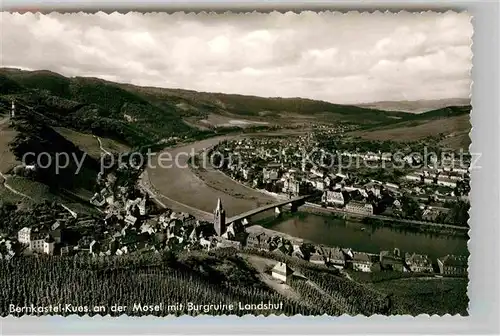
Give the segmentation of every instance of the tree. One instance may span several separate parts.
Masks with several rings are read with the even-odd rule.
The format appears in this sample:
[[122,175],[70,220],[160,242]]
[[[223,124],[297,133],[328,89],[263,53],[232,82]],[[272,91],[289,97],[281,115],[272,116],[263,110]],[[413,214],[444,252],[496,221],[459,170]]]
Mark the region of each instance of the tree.
[[169,250],[165,250],[162,254],[162,262],[163,262],[165,266],[169,267],[177,263],[177,256],[173,251]]
[[449,221],[453,224],[463,226],[467,226],[467,222],[469,218],[469,216],[468,212],[470,208],[470,203],[466,201],[460,200],[459,199],[452,207],[449,214]]
[[418,203],[412,198],[406,195],[401,198],[401,200],[402,210],[406,218],[409,218],[419,220],[422,218],[422,212]]

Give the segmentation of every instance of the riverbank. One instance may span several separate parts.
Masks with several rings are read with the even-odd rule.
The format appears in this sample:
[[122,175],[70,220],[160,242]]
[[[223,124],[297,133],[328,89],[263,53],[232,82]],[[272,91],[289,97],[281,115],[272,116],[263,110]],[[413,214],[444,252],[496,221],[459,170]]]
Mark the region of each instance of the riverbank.
[[307,202],[304,207],[303,211],[316,214],[335,214],[340,218],[347,218],[351,221],[355,221],[376,226],[385,226],[395,228],[400,228],[407,229],[414,232],[437,234],[452,236],[459,236],[468,237],[468,232],[469,228],[436,223],[409,220],[387,217],[376,215],[367,215],[354,213],[345,211],[346,210],[330,207],[326,207],[316,204]]
[[[360,221],[377,226],[383,225],[394,228],[405,228],[415,232],[447,235],[468,237],[468,227],[464,227],[453,225],[400,218],[391,217],[379,215],[369,215],[350,212],[343,208],[325,207],[315,203],[307,202],[301,207],[303,211],[314,213],[337,213],[343,217],[348,217],[353,221]],[[188,160],[190,168],[196,176],[202,180],[209,186],[218,190],[226,192],[231,192],[226,188],[222,190],[215,185],[210,183],[210,178],[209,180],[203,172],[211,172],[221,174],[227,179],[251,191],[256,191],[262,193],[263,195],[270,196],[277,200],[288,199],[287,195],[275,193],[260,189],[255,189],[243,182],[237,180],[226,174],[222,171],[212,166],[201,169],[194,164],[201,158],[204,162],[211,163],[204,156],[209,155],[218,144],[218,142],[198,152]],[[240,193],[236,194],[232,194],[232,196],[244,199],[254,199],[256,197],[250,198],[243,194]]]
[[[397,246],[406,251],[441,257],[447,254],[455,254],[464,255],[468,253],[467,246],[467,238],[451,235],[446,235],[435,233],[429,231],[415,230],[406,225],[395,224],[377,225],[363,223],[363,218],[347,216],[344,221],[341,213],[335,213],[319,207],[310,207],[303,205],[298,209],[308,216],[302,219],[294,217],[287,218],[289,212],[285,211],[280,221],[272,226],[265,228],[301,239],[328,246],[340,246],[349,247],[355,250],[377,253],[381,250],[391,250]],[[256,208],[265,204],[276,202],[276,195],[268,194],[262,192],[237,183],[219,171],[211,169],[200,171],[203,179],[196,175],[187,162],[188,156],[180,155],[179,165],[166,169],[148,169],[151,183],[157,192],[164,196],[159,198],[166,205],[187,212],[191,212],[189,208],[199,209],[205,213],[212,214],[218,198],[220,197],[226,211],[226,216],[231,217]],[[167,150],[172,157],[184,153],[197,153],[218,143],[222,138],[213,138]],[[274,211],[270,211],[252,217],[251,222],[258,224],[260,219],[274,220]]]
[[439,233],[411,231],[407,228],[374,225],[346,218],[333,213],[322,213],[318,214],[305,211],[300,211],[296,213],[284,212],[278,217],[271,216],[250,222],[258,228],[253,230],[269,230],[269,232],[278,232],[289,237],[295,237],[305,242],[333,247],[350,248],[355,251],[359,251],[376,254],[383,250],[392,251],[395,247],[405,252],[429,255],[434,259],[449,254],[468,255],[467,238],[462,236],[454,235],[444,235]]

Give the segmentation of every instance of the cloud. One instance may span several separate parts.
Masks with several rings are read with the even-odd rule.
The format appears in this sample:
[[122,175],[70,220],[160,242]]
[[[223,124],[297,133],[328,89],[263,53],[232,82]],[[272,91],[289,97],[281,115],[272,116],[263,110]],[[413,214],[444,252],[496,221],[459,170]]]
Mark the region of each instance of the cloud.
[[284,13],[238,15],[234,14],[218,15],[176,13],[171,15],[153,13],[103,14],[17,14],[3,13],[0,20],[2,30],[1,57],[3,66],[51,70],[69,76],[94,76],[141,85],[270,96],[315,98],[340,103],[354,103],[387,100],[406,100],[468,97],[470,84],[472,26],[466,13],[384,14],[340,14],[305,12],[300,14]]

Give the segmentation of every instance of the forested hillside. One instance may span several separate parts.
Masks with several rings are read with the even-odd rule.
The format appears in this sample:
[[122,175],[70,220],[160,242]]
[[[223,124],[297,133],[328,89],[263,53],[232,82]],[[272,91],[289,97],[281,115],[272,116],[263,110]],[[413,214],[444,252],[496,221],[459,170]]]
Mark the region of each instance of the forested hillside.
[[468,113],[467,107],[450,107],[416,115],[403,112],[386,111],[349,105],[340,105],[327,102],[301,98],[268,98],[231,94],[198,92],[189,90],[143,87],[127,84],[115,83],[96,78],[76,77],[69,78],[49,71],[25,71],[3,67],[0,71],[0,95],[12,97],[47,117],[52,126],[61,126],[71,128],[75,130],[113,138],[131,146],[138,146],[157,141],[172,136],[191,136],[200,131],[183,122],[183,118],[192,117],[204,118],[209,114],[278,120],[299,115],[310,116],[322,121],[345,122],[369,128],[391,125],[406,121],[444,118]]

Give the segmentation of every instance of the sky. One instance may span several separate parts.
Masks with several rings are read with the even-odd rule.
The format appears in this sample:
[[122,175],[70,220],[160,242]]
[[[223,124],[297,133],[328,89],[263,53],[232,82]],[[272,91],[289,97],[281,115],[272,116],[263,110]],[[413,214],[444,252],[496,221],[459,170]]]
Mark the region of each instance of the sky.
[[304,12],[299,14],[274,12],[270,14],[203,14],[165,13],[91,14],[79,13],[63,14],[1,13],[0,20],[1,37],[0,48],[2,66],[34,70],[49,70],[68,76],[84,76],[97,77],[112,81],[148,86],[190,89],[200,91],[247,94],[268,97],[299,97],[323,100],[336,103],[361,103],[383,101],[428,100],[451,98],[468,98],[470,93],[472,60],[471,41],[473,30],[469,15],[465,13],[388,13],[362,14],[353,12],[349,14]]

